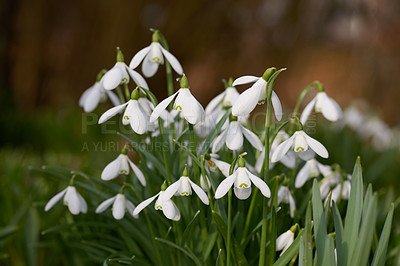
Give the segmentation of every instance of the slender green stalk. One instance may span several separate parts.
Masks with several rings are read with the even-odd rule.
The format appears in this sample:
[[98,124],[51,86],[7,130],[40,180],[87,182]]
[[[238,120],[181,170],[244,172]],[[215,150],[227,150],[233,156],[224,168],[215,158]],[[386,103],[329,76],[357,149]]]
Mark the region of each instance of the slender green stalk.
[[121,104],[126,102],[125,101],[125,100],[120,86],[119,85],[116,89],[119,99],[121,103]]
[[[167,86],[168,96],[171,96],[173,93],[173,78],[171,65],[169,64],[168,60],[165,60],[166,74],[167,82]],[[165,50],[169,51],[169,48],[168,43],[165,37],[162,33],[158,31],[158,35],[160,40],[160,42]],[[170,105],[170,110],[172,109],[172,105]]]
[[131,97],[128,85],[129,84],[125,83],[124,84],[125,95],[126,101],[128,101],[132,98]]
[[159,118],[158,121],[159,128],[161,140],[162,140],[162,145],[161,145],[163,156],[164,162],[167,178],[168,183],[171,184],[172,182],[170,172],[169,165],[165,148],[165,137],[163,131],[162,123],[161,122],[161,118]]
[[[194,126],[192,124],[188,123],[190,139],[190,152],[193,152],[191,153],[196,154],[196,148],[195,139]],[[195,179],[197,180],[197,179],[199,175],[199,170],[196,164],[194,162],[192,165],[194,172]]]
[[227,266],[230,266],[231,250],[231,228],[232,218],[231,220],[232,210],[232,188],[231,188],[228,193],[228,219],[227,238]]

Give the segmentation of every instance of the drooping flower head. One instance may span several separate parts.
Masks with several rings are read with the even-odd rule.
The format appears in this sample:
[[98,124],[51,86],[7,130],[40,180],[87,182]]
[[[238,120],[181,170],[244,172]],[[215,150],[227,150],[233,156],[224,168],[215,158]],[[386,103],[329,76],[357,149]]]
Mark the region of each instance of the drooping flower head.
[[302,187],[309,179],[317,177],[321,174],[325,177],[331,174],[332,172],[331,167],[320,163],[315,159],[314,158],[309,160],[308,160],[303,167],[298,173],[295,179],[295,187],[298,188]]
[[147,83],[143,77],[137,72],[129,68],[124,62],[124,56],[118,46],[117,49],[117,61],[115,65],[104,75],[101,81],[103,87],[107,90],[112,90],[121,84],[128,84],[131,77],[136,84],[136,85],[148,89]]
[[280,255],[281,257],[283,254],[290,246],[294,241],[294,234],[296,230],[297,226],[297,225],[298,224],[294,225],[287,231],[281,234],[276,240],[276,251],[278,251],[282,250],[282,251]]
[[150,117],[150,123],[154,122],[161,114],[163,110],[167,108],[170,103],[175,99],[173,107],[175,110],[179,110],[184,119],[188,121],[191,124],[195,125],[203,120],[204,122],[205,114],[204,110],[202,106],[194,97],[191,93],[188,85],[188,81],[184,73],[180,83],[180,89],[172,95],[160,102],[154,109]]
[[296,205],[292,194],[287,186],[280,186],[280,188],[278,190],[277,197],[278,195],[277,203],[278,207],[281,203],[285,203],[289,204],[290,213],[290,217],[293,218],[294,216],[294,212],[296,208]]
[[125,145],[121,152],[121,154],[114,160],[107,165],[104,169],[101,175],[101,179],[106,181],[114,179],[120,175],[120,174],[127,175],[129,174],[131,168],[143,186],[146,186],[146,180],[141,170],[131,161],[127,155],[128,149],[127,145]]
[[108,208],[112,203],[112,213],[113,217],[117,220],[121,220],[125,215],[125,211],[127,210],[134,218],[138,218],[138,216],[133,214],[135,207],[133,203],[130,200],[126,199],[125,195],[120,191],[117,195],[104,201],[97,207],[95,212],[97,213],[101,213]]
[[242,200],[246,199],[250,196],[251,192],[251,184],[253,183],[261,192],[265,197],[270,198],[271,194],[270,190],[267,184],[261,179],[253,174],[245,167],[245,162],[241,156],[238,161],[238,167],[233,173],[233,174],[224,179],[217,188],[215,194],[216,199],[222,198],[231,188],[233,184],[234,188],[234,192],[237,198]]
[[[239,96],[235,102],[232,107],[232,114],[235,116],[242,116],[249,115],[254,109],[258,103],[260,104],[264,103],[267,96],[267,85],[269,79],[276,69],[274,68],[268,68],[264,73],[262,77],[250,76],[244,76],[240,77],[233,82],[233,86],[255,82],[250,88],[246,90]],[[280,121],[282,117],[282,109],[280,101],[278,97],[273,90],[271,93],[271,100],[275,115],[278,121]]]
[[137,53],[135,55],[132,59],[129,66],[130,68],[135,69],[143,60],[142,67],[142,71],[145,77],[152,77],[157,71],[160,64],[164,64],[164,56],[170,64],[177,74],[182,75],[183,71],[182,67],[177,58],[168,51],[160,44],[159,39],[159,33],[158,29],[153,34],[152,39],[152,44],[144,48]]

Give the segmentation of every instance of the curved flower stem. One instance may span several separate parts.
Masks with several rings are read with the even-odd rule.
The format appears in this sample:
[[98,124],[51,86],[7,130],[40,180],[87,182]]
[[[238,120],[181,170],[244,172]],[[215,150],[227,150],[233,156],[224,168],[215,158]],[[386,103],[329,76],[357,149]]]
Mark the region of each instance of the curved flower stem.
[[231,222],[232,208],[232,188],[231,188],[228,193],[228,219],[227,238],[227,261],[226,265],[229,266],[230,266],[231,250],[231,226],[232,220]]
[[[300,107],[300,105],[304,98],[307,93],[313,88],[321,86],[321,84],[319,81],[315,81],[313,82],[305,88],[302,91],[299,96],[294,109],[293,112],[292,117],[296,117],[298,115],[298,111]],[[289,128],[289,133],[291,133],[293,131],[294,123],[291,123],[290,127]]]

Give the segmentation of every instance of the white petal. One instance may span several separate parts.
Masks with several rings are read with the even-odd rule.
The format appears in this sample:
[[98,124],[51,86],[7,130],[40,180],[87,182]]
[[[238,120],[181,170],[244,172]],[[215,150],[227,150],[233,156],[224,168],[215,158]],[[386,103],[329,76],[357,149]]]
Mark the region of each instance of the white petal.
[[47,212],[49,210],[59,201],[66,192],[68,188],[65,189],[58,193],[50,199],[46,205],[44,210]]
[[216,190],[215,195],[215,199],[218,199],[223,197],[229,190],[232,186],[236,179],[237,175],[237,171],[235,171],[232,175],[224,179],[219,185]]
[[216,159],[212,159],[212,160],[215,164],[225,177],[228,177],[229,176],[230,164],[227,163]]
[[302,187],[305,183],[311,176],[310,175],[309,167],[310,161],[308,161],[298,173],[295,180],[295,187],[298,188]]
[[293,197],[289,192],[289,198],[290,214],[291,218],[295,217],[294,216],[294,212],[296,208],[296,205]]
[[260,178],[256,176],[246,169],[247,174],[251,181],[261,192],[265,197],[269,198],[271,195],[270,189],[269,188],[267,184]]
[[183,74],[183,70],[181,65],[175,56],[170,53],[170,52],[166,50],[160,45],[161,50],[165,57],[177,74],[181,75]]
[[164,191],[163,196],[163,200],[165,201],[172,198],[172,197],[178,190],[181,184],[181,179],[179,179],[179,180],[173,183]]
[[209,205],[209,200],[207,194],[196,184],[189,179],[191,186],[194,191],[198,196],[203,203],[207,205]]
[[243,145],[243,135],[240,127],[240,123],[238,121],[234,121],[230,123],[226,138],[226,143],[227,147],[231,150],[239,150]]
[[150,123],[153,123],[160,115],[163,110],[165,110],[174,98],[181,90],[179,90],[172,95],[168,97],[159,103],[154,109],[150,117]]
[[246,90],[241,94],[239,96],[235,103],[233,104],[232,109],[232,115],[237,116],[242,116],[250,114],[250,112],[254,109],[258,102],[264,83],[260,82],[260,78],[253,86]]
[[87,97],[91,92],[93,89],[95,85],[92,85],[92,86],[85,90],[81,96],[79,100],[78,106],[79,105],[81,107],[85,106],[84,105],[84,103]]
[[64,199],[64,204],[68,206],[69,211],[74,215],[75,215],[79,214],[80,210],[80,201],[75,187],[73,186],[69,186],[67,189]]
[[137,85],[144,88],[149,89],[148,85],[145,79],[137,72],[131,69],[126,66],[126,70],[127,70],[129,74],[136,84]]
[[290,138],[280,144],[275,150],[271,157],[271,162],[274,163],[280,160],[286,154],[293,144],[295,135],[292,135]]
[[308,134],[304,133],[304,137],[305,137],[309,146],[320,156],[324,158],[328,158],[329,155],[327,150],[326,149],[321,143],[307,135]]
[[129,159],[127,155],[123,154],[120,154],[119,156],[121,159],[120,158],[119,174],[121,174],[128,175],[130,172],[130,170],[128,162]]
[[252,189],[251,186],[249,187],[241,187],[243,188],[234,187],[234,193],[238,199],[243,200],[248,199],[251,194]]
[[146,56],[150,49],[150,46],[148,46],[142,49],[134,55],[134,56],[131,61],[129,65],[130,68],[135,69],[140,63],[144,58]]
[[101,95],[99,89],[95,87],[93,87],[93,89],[88,93],[86,98],[84,102],[83,103],[83,107],[85,112],[91,112],[97,107],[99,102],[100,102]]
[[107,181],[115,178],[119,175],[121,162],[121,156],[118,156],[118,157],[107,165],[102,172],[101,177],[102,180],[107,180]]
[[111,108],[104,113],[100,118],[98,122],[98,124],[102,124],[103,123],[121,111],[122,111],[129,102],[123,104],[122,105],[116,106],[112,108]]
[[276,250],[278,251],[284,249],[290,241],[292,237],[292,235],[295,235],[289,230],[279,236],[276,240]]
[[241,129],[242,132],[245,137],[250,143],[250,144],[258,150],[262,151],[263,150],[263,146],[261,141],[260,140],[257,136],[256,134],[255,134],[251,131],[244,127],[245,126],[240,125]]
[[235,79],[232,85],[232,86],[243,85],[241,84],[246,84],[250,83],[255,82],[259,79],[261,78],[259,77],[248,75],[240,77],[236,79]]
[[160,193],[157,193],[157,194],[145,200],[138,205],[136,207],[132,215],[135,216],[137,215],[146,207],[157,197],[158,197]]
[[339,105],[333,99],[329,97],[325,94],[325,96],[321,98],[322,104],[321,102],[322,108],[322,113],[324,117],[330,121],[336,121],[342,117],[342,111]]
[[163,214],[169,219],[176,221],[178,221],[180,218],[180,214],[179,210],[172,200],[165,201],[162,207]]
[[275,114],[276,117],[278,121],[280,121],[282,117],[282,108],[281,103],[278,97],[274,91],[272,91],[271,100],[272,104]]
[[126,200],[124,195],[119,193],[117,195],[113,205],[112,210],[113,217],[117,220],[119,220],[123,218],[125,214],[125,202]]
[[121,103],[118,97],[114,92],[110,91],[106,91],[107,96],[110,100],[114,106],[122,105],[121,104]]
[[213,110],[221,103],[225,95],[225,91],[224,91],[212,99],[209,103],[205,109],[206,114],[209,115],[210,115]]
[[135,115],[132,115],[132,113],[133,103],[138,101],[130,100],[129,99],[128,104],[122,116],[122,121],[123,125],[128,125],[130,123],[131,117],[131,116],[135,117]]
[[104,201],[97,207],[95,212],[97,213],[101,213],[102,212],[110,206],[114,201],[116,197],[115,195],[114,197],[112,197]]
[[182,95],[184,100],[182,104],[182,112],[185,119],[190,123],[194,125],[197,124],[205,119],[205,112],[202,106],[195,98],[192,94],[191,94],[189,89],[182,89],[180,95]]
[[146,180],[143,173],[142,172],[133,162],[128,159],[128,162],[133,171],[139,180],[142,185],[145,186],[146,186]]
[[312,111],[316,101],[316,98],[315,98],[311,101],[310,101],[304,109],[301,115],[300,120],[303,126],[305,124],[311,112]]
[[130,117],[130,124],[133,130],[138,134],[143,134],[147,132],[148,128],[149,119],[149,115],[141,108],[137,101],[133,101],[131,111],[129,115]]
[[287,167],[291,169],[295,168],[296,164],[296,157],[294,152],[290,151],[279,161]]
[[136,219],[138,218],[138,215],[133,215],[134,211],[135,211],[135,208],[134,204],[130,201],[126,199],[126,208],[129,214]]
[[151,54],[148,54],[144,60],[142,66],[142,71],[145,77],[149,78],[150,77],[154,76],[157,71],[159,67],[159,64],[150,60],[149,55]]
[[80,205],[80,210],[82,213],[86,213],[87,211],[87,206],[86,202],[82,196],[78,193],[77,194],[79,199]]
[[227,135],[228,129],[225,129],[225,130],[221,132],[219,136],[213,141],[212,149],[212,153],[215,153],[219,151],[223,146],[225,142]]
[[324,165],[318,162],[316,162],[318,168],[321,173],[324,177],[329,175],[333,173],[332,172],[331,166],[327,165]]
[[114,89],[121,83],[122,77],[123,76],[120,68],[115,66],[111,69],[104,75],[102,79],[102,83],[103,87],[107,90],[112,90]]
[[299,156],[300,160],[301,159],[304,161],[308,161],[314,158],[315,156],[315,152],[311,149],[309,149],[305,151],[300,151],[295,153]]

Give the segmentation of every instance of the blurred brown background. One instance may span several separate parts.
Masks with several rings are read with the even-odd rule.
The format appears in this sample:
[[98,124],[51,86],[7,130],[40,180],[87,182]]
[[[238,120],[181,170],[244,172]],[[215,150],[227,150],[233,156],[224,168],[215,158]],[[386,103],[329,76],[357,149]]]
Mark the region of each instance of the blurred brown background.
[[[334,0],[330,1],[312,0],[293,1],[285,0],[262,0],[240,1],[229,0],[211,1],[200,0],[186,1],[136,1],[120,0],[114,1],[2,0],[0,6],[2,28],[0,34],[1,83],[3,102],[11,95],[19,112],[35,111],[43,107],[57,109],[73,104],[77,106],[80,94],[95,81],[99,69],[112,67],[115,62],[115,46],[122,47],[127,65],[138,50],[150,44],[151,38],[150,27],[160,29],[168,39],[171,51],[180,60],[187,75],[194,94],[204,105],[223,88],[221,79],[249,74],[261,75],[266,68],[272,66],[289,68],[279,79],[276,90],[286,108],[292,109],[300,90],[316,79],[324,83],[327,93],[333,97],[343,106],[358,98],[366,98],[391,125],[400,123],[399,101],[400,93],[400,0]],[[159,71],[149,82],[150,88],[161,98],[166,96],[164,71]]]

